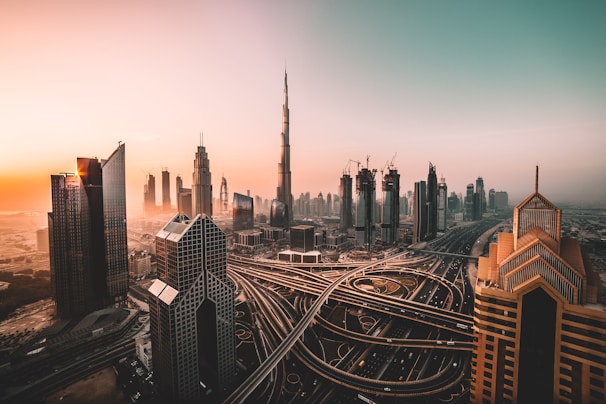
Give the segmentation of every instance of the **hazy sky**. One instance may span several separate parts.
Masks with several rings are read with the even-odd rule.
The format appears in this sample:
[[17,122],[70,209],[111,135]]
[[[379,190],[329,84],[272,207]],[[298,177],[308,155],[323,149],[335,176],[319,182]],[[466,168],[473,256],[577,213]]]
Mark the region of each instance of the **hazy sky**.
[[[606,2],[602,1],[363,1],[229,1],[77,0],[3,1],[0,5],[0,210],[50,209],[50,174],[74,170],[76,156],[107,158],[121,141],[126,143],[128,208],[133,212],[140,209],[146,172],[156,175],[159,190],[162,166],[170,170],[173,190],[176,174],[189,186],[200,131],[209,156],[215,198],[219,195],[221,176],[225,175],[230,191],[272,198],[276,193],[283,94],[284,69],[288,71],[293,195],[338,192],[339,179],[351,158],[380,171],[392,158],[401,175],[401,190],[413,189],[413,182],[426,179],[430,161],[446,179],[449,191],[464,192],[466,185],[482,175],[486,188],[508,191],[514,203],[533,191],[535,164],[540,166],[540,192],[553,201],[606,201]],[[356,175],[357,164],[351,163],[351,174]]]

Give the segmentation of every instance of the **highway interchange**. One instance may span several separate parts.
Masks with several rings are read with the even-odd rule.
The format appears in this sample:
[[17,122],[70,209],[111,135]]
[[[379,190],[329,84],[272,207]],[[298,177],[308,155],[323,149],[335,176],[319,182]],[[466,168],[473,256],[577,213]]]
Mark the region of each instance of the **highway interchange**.
[[228,261],[228,275],[237,286],[240,299],[246,302],[248,314],[237,322],[237,328],[244,330],[261,350],[257,349],[260,364],[224,402],[255,402],[262,397],[269,402],[281,402],[287,396],[311,402],[344,403],[355,399],[367,402],[395,402],[404,398],[411,400],[442,396],[457,398],[455,392],[464,391],[472,343],[472,320],[473,290],[465,270],[471,249],[480,235],[495,225],[496,221],[486,220],[458,228],[454,228],[425,248],[423,252],[410,250],[400,252],[396,250],[371,261],[307,265],[284,263],[266,260],[231,257]]

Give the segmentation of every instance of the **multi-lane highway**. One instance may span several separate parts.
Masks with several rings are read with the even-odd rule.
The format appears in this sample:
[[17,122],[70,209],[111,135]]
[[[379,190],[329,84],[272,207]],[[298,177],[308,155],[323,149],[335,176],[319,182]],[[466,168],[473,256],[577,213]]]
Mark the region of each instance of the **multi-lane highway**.
[[[472,312],[473,290],[466,276],[466,261],[471,248],[479,235],[495,223],[481,222],[446,234],[422,252],[394,254],[383,259],[369,262],[352,262],[340,264],[301,265],[233,257],[228,262],[228,274],[256,304],[258,330],[264,335],[272,334],[272,352],[244,383],[227,398],[226,402],[243,402],[263,381],[288,352],[292,352],[307,368],[318,375],[310,392],[311,396],[320,399],[335,396],[333,402],[339,402],[337,390],[340,386],[375,396],[396,397],[409,397],[433,395],[443,391],[455,389],[462,379],[469,360],[472,343]],[[431,254],[431,249],[447,254]],[[318,379],[332,383],[316,383]]]

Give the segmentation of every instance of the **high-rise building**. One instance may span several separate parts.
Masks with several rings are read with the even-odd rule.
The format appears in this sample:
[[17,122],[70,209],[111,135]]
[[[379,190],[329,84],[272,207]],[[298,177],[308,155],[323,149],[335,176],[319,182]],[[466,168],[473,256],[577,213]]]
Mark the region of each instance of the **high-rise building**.
[[440,178],[440,181],[438,182],[437,203],[437,231],[445,231],[447,228],[448,197],[447,190],[447,185],[444,178]]
[[144,211],[147,215],[154,214],[156,210],[156,195],[155,182],[155,178],[152,174],[148,174],[147,178],[147,182],[144,186]]
[[213,211],[212,184],[211,179],[210,164],[206,150],[204,146],[201,145],[197,147],[197,151],[195,155],[192,188],[192,210],[194,215],[203,214],[212,217]]
[[291,250],[296,251],[303,252],[303,253],[314,250],[314,226],[304,225],[298,225],[296,226],[292,226],[290,230],[290,240]]
[[176,185],[175,194],[177,200],[178,196],[178,195],[181,188],[183,188],[183,181],[181,176],[176,176],[175,183]]
[[330,216],[332,216],[333,210],[333,203],[332,194],[329,192],[327,195],[326,200],[325,215]]
[[428,219],[427,221],[426,185],[425,181],[420,181],[414,183],[414,196],[413,219],[413,244],[427,239],[427,227]]
[[376,187],[375,178],[376,170],[370,170],[367,168],[362,168],[356,176],[356,187],[357,199],[356,220],[355,227],[357,244],[363,246],[369,251],[374,244],[376,239]]
[[447,211],[453,213],[460,212],[462,208],[461,203],[461,201],[455,192],[451,192],[450,196],[448,198],[448,202]]
[[466,195],[464,201],[464,221],[471,221],[475,220],[474,215],[475,210],[474,207],[474,187],[473,183],[469,183],[466,188]]
[[289,215],[288,206],[282,202],[274,199],[271,204],[270,211],[270,226],[278,228],[287,228],[289,224]]
[[170,186],[170,173],[166,169],[162,169],[162,210],[167,211],[171,209]]
[[285,71],[284,82],[284,93],[283,116],[283,120],[281,136],[280,161],[278,164],[278,180],[277,195],[276,199],[286,205],[287,209],[286,208],[288,222],[285,227],[289,227],[293,217],[293,199],[291,191],[290,151],[289,138],[289,118],[288,95],[287,75]]
[[606,402],[606,313],[604,304],[599,304],[603,291],[599,278],[591,268],[591,260],[581,251],[578,240],[561,236],[561,210],[538,192],[538,170],[537,166],[535,190],[514,209],[513,232],[500,232],[496,243],[490,244],[488,257],[479,257],[474,310],[474,342],[472,362],[471,402],[476,403],[573,403]]
[[482,177],[478,177],[476,180],[476,191],[479,195],[479,204],[478,209],[480,213],[480,215],[476,220],[482,219],[481,218],[481,214],[482,214],[486,212],[486,196],[484,186],[484,182]]
[[227,182],[225,177],[222,177],[220,192],[220,204],[222,212],[222,213],[226,213],[228,209],[228,193]]
[[399,191],[400,181],[400,176],[396,169],[389,169],[389,172],[384,176],[382,184],[383,196],[383,211],[381,228],[382,232],[381,236],[383,244],[392,244],[397,242],[399,238],[399,215],[400,209],[399,205],[400,201]]
[[489,210],[494,212],[495,210],[495,199],[496,193],[494,189],[492,187],[489,191],[488,196],[488,208]]
[[427,201],[426,199],[427,207],[427,231],[426,240],[430,240],[436,237],[437,231],[437,197],[438,189],[437,180],[436,167],[429,162],[429,168],[427,184]]
[[353,226],[353,212],[352,208],[353,203],[352,188],[352,179],[349,173],[344,173],[340,180],[339,194],[341,199],[340,222],[340,230],[345,231]]
[[233,230],[236,231],[253,229],[254,225],[254,211],[253,198],[238,193],[234,193],[232,211],[233,209]]
[[188,188],[180,188],[180,189],[177,195],[177,209],[179,214],[187,216],[192,217],[193,210],[192,197],[192,189]]
[[316,199],[316,216],[319,217],[325,215],[326,208],[325,205],[325,201],[322,193],[321,191]]
[[156,246],[158,279],[149,288],[150,327],[154,375],[163,400],[169,402],[199,402],[207,390],[220,391],[231,383],[235,372],[234,289],[226,274],[226,236],[215,224],[210,217],[198,215],[193,219],[176,214],[156,235]]
[[78,174],[51,175],[52,199],[52,212],[48,213],[51,279],[52,290],[59,316],[64,317],[78,316],[99,308],[125,301],[128,288],[128,254],[126,224],[125,172],[125,145],[121,143],[108,159],[99,161],[95,158],[77,158]]
[[495,208],[497,211],[506,210],[508,207],[508,193],[504,191],[499,191],[495,192]]

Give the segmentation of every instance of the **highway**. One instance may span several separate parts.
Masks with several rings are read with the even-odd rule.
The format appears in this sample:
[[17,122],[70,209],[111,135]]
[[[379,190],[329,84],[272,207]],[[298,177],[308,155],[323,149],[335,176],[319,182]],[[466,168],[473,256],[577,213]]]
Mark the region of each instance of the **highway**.
[[398,255],[374,262],[347,272],[336,280],[324,290],[310,307],[309,309],[292,330],[274,351],[247,379],[226,398],[225,403],[239,403],[244,401],[248,396],[262,381],[269,373],[282,359],[289,351],[303,334],[323,305],[333,291],[344,281],[360,272],[374,267],[385,262],[392,260]]
[[[468,365],[472,343],[473,322],[472,317],[473,290],[466,276],[465,268],[471,246],[486,227],[495,223],[481,225],[467,226],[447,234],[429,247],[443,254],[416,251],[414,257],[402,252],[376,261],[306,265],[233,257],[228,260],[228,274],[254,298],[258,309],[258,319],[265,318],[265,322],[258,321],[264,334],[271,333],[279,344],[261,365],[224,402],[243,402],[265,380],[272,370],[290,352],[323,380],[330,381],[323,390],[314,382],[312,397],[322,398],[337,385],[378,396],[407,397],[434,395],[443,391],[450,391],[461,383],[464,368]],[[327,335],[342,340],[349,348],[337,362],[330,359],[322,341]],[[372,328],[363,330],[354,327],[361,317],[372,319]],[[419,283],[410,292],[401,287],[400,281],[414,279]],[[295,298],[285,299],[285,294],[293,294]]]

